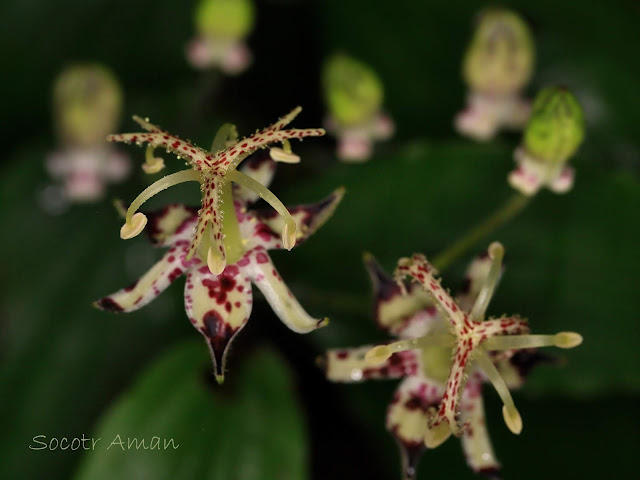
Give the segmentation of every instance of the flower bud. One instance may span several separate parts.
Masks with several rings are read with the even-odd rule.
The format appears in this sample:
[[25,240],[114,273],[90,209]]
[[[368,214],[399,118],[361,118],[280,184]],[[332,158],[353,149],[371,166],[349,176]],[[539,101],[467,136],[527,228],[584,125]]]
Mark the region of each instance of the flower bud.
[[199,34],[207,38],[213,38],[242,39],[251,31],[254,23],[254,7],[251,0],[201,0],[196,9],[195,14],[195,18],[196,28]]
[[515,13],[505,9],[490,9],[483,12],[480,17],[473,37],[464,59],[463,66],[463,75],[470,89],[484,94],[501,95],[507,95],[516,93],[528,83],[533,69],[535,52],[532,36],[526,23]]
[[561,87],[547,87],[540,92],[535,99],[531,116],[524,133],[524,146],[528,154],[550,165],[564,164],[576,151],[584,138],[584,118],[582,109],[576,98],[568,89]]
[[64,142],[75,147],[93,146],[103,144],[107,135],[116,128],[122,107],[122,92],[115,77],[106,67],[96,64],[72,66],[61,73],[55,82],[53,94],[54,108],[57,126]]
[[331,114],[337,123],[343,126],[352,126],[370,122],[377,114],[382,106],[383,96],[383,87],[382,83],[374,71],[366,64],[342,54],[337,54],[330,58],[324,66],[323,79],[323,85],[326,101]]

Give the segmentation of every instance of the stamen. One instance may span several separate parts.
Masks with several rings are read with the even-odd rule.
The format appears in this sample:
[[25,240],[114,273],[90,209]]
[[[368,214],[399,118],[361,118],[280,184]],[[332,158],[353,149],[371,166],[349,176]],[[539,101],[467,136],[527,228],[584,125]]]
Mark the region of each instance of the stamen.
[[292,152],[291,144],[288,139],[282,140],[283,148],[275,147],[270,148],[270,156],[273,160],[278,162],[295,164],[300,162],[300,157]]
[[429,334],[422,337],[414,338],[395,342],[385,345],[381,345],[374,347],[367,352],[365,356],[365,360],[368,364],[373,366],[383,363],[389,359],[393,354],[408,350],[419,349],[429,346],[451,346],[453,342],[452,336],[447,334]]
[[121,228],[120,233],[121,238],[126,240],[134,237],[141,233],[147,223],[147,218],[142,212],[138,212],[133,215],[131,219],[124,224]]
[[277,213],[284,217],[285,223],[282,234],[282,241],[285,249],[290,250],[295,246],[296,240],[296,224],[292,216],[282,202],[267,188],[252,178],[245,174],[236,170],[230,169],[225,176],[227,180],[235,182],[257,194],[275,209]]
[[147,220],[145,215],[140,212],[136,213],[139,207],[150,198],[160,192],[172,186],[189,181],[201,181],[201,174],[194,170],[189,169],[166,176],[155,182],[138,195],[128,208],[125,220],[125,224],[121,229],[121,238],[126,239],[133,238],[141,232],[145,225]]
[[230,123],[226,123],[221,126],[218,130],[215,136],[212,144],[211,151],[214,154],[222,150],[225,150],[233,145],[237,143],[238,137],[236,126]]
[[481,321],[484,317],[484,315],[491,299],[500,277],[504,250],[503,246],[498,242],[493,242],[488,249],[490,258],[493,260],[489,272],[474,304],[470,314],[470,320],[475,321]]
[[508,388],[503,378],[489,357],[483,347],[479,346],[476,350],[476,354],[475,358],[479,366],[493,385],[504,404],[502,411],[504,420],[508,428],[515,434],[520,434],[523,426],[521,417],[514,403]]
[[155,147],[148,145],[146,149],[145,158],[145,163],[142,164],[142,168],[145,173],[150,174],[154,174],[162,170],[165,166],[164,159],[160,157],[155,157],[153,154]]
[[568,349],[573,348],[581,344],[583,339],[581,335],[575,332],[560,332],[554,335],[504,335],[491,337],[485,340],[481,345],[488,351],[501,350],[533,348],[551,346]]

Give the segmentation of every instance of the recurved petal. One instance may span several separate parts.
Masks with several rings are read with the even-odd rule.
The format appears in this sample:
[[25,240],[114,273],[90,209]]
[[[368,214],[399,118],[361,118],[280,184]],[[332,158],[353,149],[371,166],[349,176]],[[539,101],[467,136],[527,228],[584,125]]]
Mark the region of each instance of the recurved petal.
[[[269,187],[274,175],[276,168],[276,162],[271,159],[267,150],[260,150],[243,162],[240,171],[249,176],[260,183],[265,187]],[[259,195],[254,192],[236,184],[234,187],[234,196],[235,200],[240,202],[245,205],[253,203],[259,200]]]
[[328,324],[328,318],[319,319],[311,317],[301,306],[286,285],[278,273],[266,251],[261,248],[256,248],[241,259],[237,264],[248,273],[251,279],[263,294],[273,310],[283,322],[292,330],[298,333],[307,333]]
[[204,265],[199,268],[192,270],[188,273],[185,288],[185,306],[188,317],[193,325],[205,337],[210,349],[217,381],[221,384],[224,377],[226,358],[229,346],[235,336],[246,324],[252,308],[252,294],[249,279],[242,270],[235,265],[228,265],[220,275],[211,274],[208,266]]
[[386,424],[387,428],[396,439],[401,450],[403,459],[404,479],[410,479],[415,476],[417,461],[425,448],[424,439],[427,427],[428,417],[427,412],[429,408],[436,405],[442,397],[443,391],[442,385],[429,381],[425,377],[411,376],[402,381],[395,393],[387,412]]
[[365,361],[365,355],[374,345],[349,349],[336,349],[327,351],[324,356],[319,359],[320,364],[324,368],[327,379],[336,382],[357,382],[372,379],[392,379],[413,375],[417,372],[419,361],[418,357],[414,351],[406,351],[393,354],[389,359],[380,365],[372,366]]
[[198,261],[197,259],[190,262],[185,262],[184,257],[186,253],[186,244],[181,244],[168,250],[159,262],[158,262],[137,281],[131,285],[101,299],[95,302],[94,306],[103,310],[114,312],[129,312],[137,310],[150,302],[161,293],[176,279],[183,274],[188,267]]
[[183,240],[190,241],[197,218],[197,209],[181,204],[171,204],[159,210],[149,212],[145,212],[148,221],[145,229],[152,243],[158,246],[167,246]]
[[[344,196],[345,192],[344,188],[338,188],[328,196],[319,202],[303,205],[295,206],[288,209],[296,224],[297,228],[296,246],[302,243],[318,230],[332,215]],[[248,249],[258,246],[268,249],[279,249],[283,248],[281,237],[285,223],[285,219],[272,209],[252,211],[255,220],[251,225],[252,230],[248,236],[249,240]]]
[[461,403],[461,420],[466,426],[462,435],[462,446],[467,463],[472,470],[493,479],[500,479],[500,465],[495,457],[485,422],[485,416],[482,395],[482,377],[475,376],[470,378],[463,392]]
[[405,337],[418,337],[426,334],[427,329],[432,322],[437,320],[437,312],[429,295],[416,283],[405,284],[406,296],[402,293],[401,289],[392,277],[385,272],[374,257],[370,254],[365,254],[364,263],[370,277],[373,288],[374,298],[374,317],[379,326],[393,335]]

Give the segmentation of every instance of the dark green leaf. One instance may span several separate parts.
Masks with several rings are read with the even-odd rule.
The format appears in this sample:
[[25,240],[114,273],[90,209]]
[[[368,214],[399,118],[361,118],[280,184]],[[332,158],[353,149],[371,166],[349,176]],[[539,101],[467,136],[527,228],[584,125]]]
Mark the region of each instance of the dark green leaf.
[[256,351],[235,373],[231,384],[221,387],[212,385],[205,374],[211,367],[203,342],[193,341],[179,345],[153,364],[110,410],[94,432],[92,437],[101,439],[93,450],[87,452],[76,478],[94,480],[119,478],[162,479],[269,480],[273,479],[298,480],[306,478],[306,442],[301,413],[294,395],[289,374],[281,359],[269,350]]

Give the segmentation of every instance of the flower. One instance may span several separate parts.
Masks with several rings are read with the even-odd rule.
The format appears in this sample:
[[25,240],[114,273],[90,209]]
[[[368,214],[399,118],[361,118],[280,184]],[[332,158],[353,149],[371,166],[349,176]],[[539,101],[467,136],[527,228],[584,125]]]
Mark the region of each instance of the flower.
[[[148,187],[128,207],[120,236],[126,239],[138,235],[149,221],[148,232],[154,244],[171,247],[162,259],[135,283],[96,302],[97,308],[118,312],[134,311],[150,302],[180,276],[186,273],[185,302],[187,314],[192,323],[205,337],[210,347],[217,377],[222,382],[228,345],[248,320],[252,304],[251,281],[261,290],[276,313],[288,327],[299,333],[306,333],[327,324],[327,319],[313,319],[302,308],[281,279],[266,252],[270,249],[285,248],[289,250],[316,231],[331,215],[343,196],[343,189],[339,189],[319,203],[287,209],[265,185],[270,182],[274,171],[274,160],[296,163],[300,159],[292,152],[288,139],[323,135],[322,129],[296,130],[282,130],[302,109],[297,108],[275,124],[243,140],[239,140],[234,126],[226,124],[218,132],[213,143],[213,153],[209,153],[166,132],[144,120],[134,117],[149,132],[112,135],[107,139],[114,141],[147,144],[147,164],[154,167],[163,161],[153,156],[155,147],[162,147],[187,159],[192,168],[166,176]],[[136,210],[150,197],[171,186],[186,181],[199,181],[202,192],[202,203],[199,211],[180,205],[172,205],[159,212],[145,214]],[[252,153],[274,142],[282,142],[284,147],[272,147],[267,155],[259,154],[240,171],[235,167]],[[246,206],[262,198],[277,211],[248,210]]]
[[382,82],[373,70],[366,64],[342,54],[332,56],[325,64],[323,72],[323,86],[325,99],[329,112],[325,123],[328,130],[338,137],[338,157],[345,162],[363,162],[371,158],[374,140],[385,140],[393,136],[394,126],[392,119],[381,111],[384,92]]
[[235,127],[229,124],[224,124],[217,133],[212,146],[212,152],[208,152],[165,131],[137,116],[133,119],[149,132],[110,135],[107,139],[113,142],[147,144],[147,162],[149,169],[156,170],[157,165],[164,166],[164,161],[153,156],[154,149],[159,147],[175,154],[180,158],[185,157],[191,168],[164,177],[146,188],[129,206],[120,234],[123,239],[133,238],[143,230],[147,220],[146,216],[137,210],[148,199],[167,188],[188,181],[199,181],[202,193],[201,208],[198,213],[198,224],[187,251],[186,260],[190,260],[196,253],[207,262],[211,272],[216,275],[223,272],[227,263],[236,263],[245,253],[233,204],[231,182],[235,182],[258,195],[273,207],[283,217],[282,242],[288,251],[296,244],[296,222],[279,199],[261,183],[250,176],[237,170],[237,166],[252,153],[273,143],[282,142],[284,148],[272,147],[270,153],[273,160],[295,164],[301,159],[292,153],[288,139],[324,135],[324,129],[297,129],[281,130],[299,114],[302,108],[298,107],[271,126],[239,141]]
[[106,184],[123,180],[130,171],[129,158],[105,143],[104,139],[107,134],[115,129],[121,112],[122,102],[122,92],[115,77],[106,67],[96,64],[75,65],[63,71],[56,80],[53,94],[56,125],[63,147],[46,158],[46,167],[51,176],[62,182],[64,198],[81,203],[98,200],[103,196]]
[[252,60],[251,53],[244,40],[253,27],[254,19],[254,8],[252,0],[200,0],[195,12],[195,22],[198,35],[187,45],[187,59],[194,68],[203,69],[216,66],[229,75],[237,75],[247,69]]
[[[387,413],[386,425],[398,442],[403,454],[403,469],[405,478],[413,478],[418,459],[424,448],[436,448],[452,433],[461,437],[467,462],[474,472],[497,476],[500,467],[495,457],[484,421],[484,408],[481,394],[482,384],[488,380],[494,385],[504,404],[503,413],[506,424],[513,433],[521,433],[522,421],[508,390],[521,385],[528,368],[545,357],[537,352],[537,347],[552,345],[567,348],[577,346],[582,338],[576,333],[564,332],[553,335],[529,335],[528,323],[516,315],[484,320],[484,315],[501,273],[502,245],[494,242],[489,248],[489,254],[476,258],[467,270],[467,288],[455,300],[442,288],[433,268],[422,255],[400,259],[393,281],[369,254],[364,258],[375,290],[375,318],[380,327],[402,340],[386,345],[328,351],[324,359],[327,378],[333,381],[350,382],[373,378],[404,378],[397,389]],[[408,284],[402,280],[407,275],[414,281]]]
[[[152,301],[180,276],[186,275],[185,298],[186,313],[193,326],[204,336],[210,349],[217,380],[223,382],[228,348],[234,338],[246,324],[252,308],[252,283],[257,286],[280,319],[292,330],[299,333],[306,333],[328,324],[328,318],[317,319],[310,316],[291,293],[273,265],[267,250],[283,248],[279,236],[284,220],[269,210],[247,209],[248,205],[260,198],[255,193],[237,185],[233,188],[233,204],[237,217],[242,255],[218,274],[212,273],[206,262],[196,255],[189,259],[190,237],[200,220],[196,209],[177,204],[171,205],[159,211],[148,214],[148,235],[154,245],[169,248],[160,261],[133,284],[95,302],[95,307],[112,312],[129,312],[137,310]],[[302,242],[315,232],[331,215],[343,197],[343,189],[339,189],[318,203],[293,207],[289,210],[298,225],[297,242]],[[251,178],[269,184],[275,169],[274,163],[266,154],[259,154],[243,168]]]
[[570,157],[574,155],[584,138],[584,116],[581,106],[573,94],[565,87],[547,87],[539,92],[535,100],[531,117],[523,134],[523,143],[513,154],[518,167],[509,174],[508,179],[511,186],[527,196],[533,196],[541,187],[546,186],[556,193],[564,193],[570,190],[573,184],[574,172],[572,168],[565,165]]
[[527,25],[516,13],[503,9],[491,8],[481,13],[472,41],[464,57],[463,74],[470,91],[466,109],[455,117],[455,128],[462,134],[481,141],[488,140],[494,137],[498,130],[505,127],[515,129],[523,127],[529,117],[530,107],[528,100],[521,98],[521,91],[529,81],[533,69],[535,50],[531,34]]

